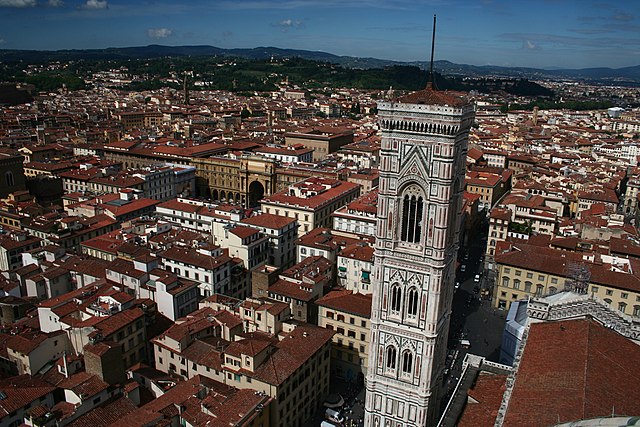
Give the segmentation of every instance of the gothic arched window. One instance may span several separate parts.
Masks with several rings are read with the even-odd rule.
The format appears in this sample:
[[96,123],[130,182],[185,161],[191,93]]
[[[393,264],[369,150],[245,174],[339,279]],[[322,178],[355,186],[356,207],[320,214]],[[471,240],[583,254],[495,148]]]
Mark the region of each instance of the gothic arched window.
[[401,311],[402,291],[399,286],[400,285],[396,284],[392,286],[391,291],[391,303],[390,308],[391,312],[399,313]]
[[9,171],[5,172],[5,177],[6,185],[10,187],[14,186],[15,184],[15,182],[14,177],[12,171]]
[[417,289],[412,287],[407,294],[407,312],[408,316],[414,317],[417,315],[418,307],[418,301],[419,297]]
[[396,351],[395,347],[391,346],[388,346],[386,352],[386,368],[390,370],[395,370],[396,368]]
[[411,352],[407,350],[403,352],[402,357],[402,373],[405,374],[410,374],[412,371],[413,356]]
[[401,240],[412,243],[419,243],[422,236],[422,232],[424,205],[424,193],[418,186],[412,185],[405,190],[402,200],[402,213],[401,236]]

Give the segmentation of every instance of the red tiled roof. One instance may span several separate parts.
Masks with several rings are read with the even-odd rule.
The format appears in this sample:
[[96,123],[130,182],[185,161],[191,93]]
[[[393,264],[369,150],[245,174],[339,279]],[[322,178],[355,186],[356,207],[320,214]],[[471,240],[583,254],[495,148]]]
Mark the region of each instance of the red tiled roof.
[[295,372],[311,357],[333,338],[334,332],[311,324],[299,324],[294,330],[285,336],[276,344],[277,350],[255,370],[254,377],[269,384],[280,385]]
[[610,242],[610,249],[612,253],[616,253],[625,254],[634,257],[640,258],[640,245],[637,244],[630,240],[621,238],[611,237]]
[[298,220],[294,218],[278,215],[267,213],[262,214],[253,216],[249,218],[242,219],[241,223],[267,228],[274,229],[281,229]]
[[370,245],[363,242],[349,245],[345,247],[340,251],[338,255],[342,257],[350,258],[371,263],[373,262],[374,252],[374,248]]
[[158,254],[159,257],[175,261],[182,262],[186,264],[196,266],[204,269],[213,270],[230,261],[231,259],[228,255],[224,254],[217,257],[208,256],[198,252],[194,249],[188,248],[182,248],[174,246]]
[[137,409],[136,405],[129,399],[125,397],[116,397],[107,401],[103,404],[95,408],[67,425],[69,427],[106,427],[111,425],[121,418],[134,411]]
[[[273,204],[285,206],[289,206],[303,209],[305,208],[315,210],[325,205],[341,199],[353,193],[359,192],[360,185],[358,184],[325,178],[308,178],[305,182],[293,185],[306,188],[309,192],[318,191],[317,195],[305,197],[299,197],[290,194],[289,189],[283,190],[271,196],[266,197],[260,202],[263,204]],[[327,189],[322,185],[330,185],[331,187]],[[322,183],[317,185],[312,183],[315,181]]]
[[56,388],[50,385],[44,381],[27,375],[22,375],[0,380],[0,390],[7,396],[0,401],[0,419],[35,401],[53,392]]
[[140,318],[144,316],[144,314],[142,310],[138,308],[132,308],[114,314],[105,318],[94,325],[96,329],[102,332],[103,336],[106,338]]
[[368,294],[354,293],[351,291],[344,289],[335,289],[316,301],[317,305],[367,318],[371,318],[372,295]]
[[[300,301],[304,301],[308,302],[312,300],[315,295],[312,291],[312,289],[308,291],[304,289],[302,289],[300,284],[281,279],[269,286],[269,292],[274,294],[283,295]],[[305,285],[306,287],[310,285]]]
[[618,414],[640,414],[640,347],[628,339],[592,320],[583,319],[558,322],[532,323],[517,375],[504,423],[505,427],[516,426],[520,427],[549,425],[578,420],[600,417],[609,417],[613,411]]
[[197,205],[181,202],[176,199],[172,199],[161,203],[157,205],[157,208],[161,208],[179,211],[193,213],[197,212],[201,207]]
[[457,426],[460,427],[492,427],[494,425],[506,386],[507,375],[490,374],[482,372],[478,377],[473,387],[468,390],[468,397],[466,405]]
[[247,238],[260,232],[254,228],[242,226],[237,226],[229,230],[231,233],[235,235],[241,239]]
[[180,355],[189,361],[218,371],[222,371],[222,350],[224,350],[229,343],[226,341],[216,337],[209,337],[211,338],[197,339],[181,352]]
[[98,394],[107,389],[109,385],[94,374],[83,371],[72,375],[60,382],[57,386],[61,388],[71,390],[77,395],[87,399]]
[[6,343],[7,348],[24,355],[28,355],[42,344],[45,340],[58,336],[65,331],[58,331],[50,333],[46,333],[38,331],[23,331],[18,335],[14,335],[9,338]]
[[230,343],[228,347],[225,350],[225,354],[228,354],[232,356],[239,357],[242,355],[247,355],[253,357],[257,355],[272,345],[272,338],[266,338],[256,339],[252,337]]
[[444,105],[458,107],[469,104],[469,100],[460,92],[455,92],[434,90],[433,88],[428,87],[423,90],[414,92],[396,99],[396,101],[401,103],[416,104],[439,105]]

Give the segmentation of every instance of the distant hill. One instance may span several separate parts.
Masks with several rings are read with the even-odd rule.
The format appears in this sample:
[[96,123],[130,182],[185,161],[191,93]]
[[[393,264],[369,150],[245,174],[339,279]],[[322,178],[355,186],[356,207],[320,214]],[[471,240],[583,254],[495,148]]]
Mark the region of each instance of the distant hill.
[[[54,61],[85,60],[134,59],[189,56],[224,56],[257,59],[295,57],[338,64],[345,67],[360,69],[381,68],[392,65],[416,65],[426,69],[427,62],[402,62],[371,58],[363,58],[348,56],[340,56],[325,52],[268,47],[225,49],[207,45],[193,46],[172,46],[151,45],[147,46],[99,49],[44,51],[22,50],[0,50],[0,62],[14,62],[23,61],[31,63],[38,63]],[[604,68],[568,69],[550,70],[520,67],[478,66],[463,64],[456,64],[449,61],[441,60],[435,62],[434,67],[443,74],[479,77],[485,76],[536,79],[561,79],[597,81],[607,81],[619,83],[640,84],[640,66],[627,67],[618,69]]]

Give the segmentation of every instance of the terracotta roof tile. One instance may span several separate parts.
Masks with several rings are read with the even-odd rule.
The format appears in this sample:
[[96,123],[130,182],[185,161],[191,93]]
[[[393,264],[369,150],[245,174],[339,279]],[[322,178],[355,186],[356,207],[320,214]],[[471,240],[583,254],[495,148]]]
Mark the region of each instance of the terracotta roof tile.
[[414,92],[396,99],[396,102],[412,104],[443,105],[457,107],[469,104],[469,100],[460,92],[455,92],[434,90],[433,88],[428,87],[423,90]]
[[459,427],[490,427],[494,426],[498,412],[506,386],[506,382],[507,376],[488,373],[480,373],[473,387],[468,392],[468,399],[461,417],[457,425]]
[[369,318],[371,317],[372,295],[368,294],[354,293],[351,291],[343,289],[335,289],[316,301],[317,305],[353,314],[362,317]]
[[613,411],[618,414],[640,414],[640,372],[637,368],[640,363],[640,347],[630,340],[592,320],[583,319],[558,322],[532,323],[517,375],[504,423],[504,427],[515,426],[521,427],[549,425],[578,420],[600,417],[609,417]]

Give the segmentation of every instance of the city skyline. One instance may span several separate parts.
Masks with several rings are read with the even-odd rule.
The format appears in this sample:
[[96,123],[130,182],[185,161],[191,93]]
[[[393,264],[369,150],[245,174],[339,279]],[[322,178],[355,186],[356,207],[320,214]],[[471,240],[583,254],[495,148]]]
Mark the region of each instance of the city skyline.
[[416,3],[405,0],[349,0],[339,1],[263,0],[170,2],[163,0],[130,4],[121,0],[0,0],[0,49],[56,50],[138,46],[151,44],[174,45],[210,45],[226,48],[249,48],[262,46],[323,51],[339,55],[376,58],[403,61],[428,60],[433,14],[438,16],[435,59],[464,64],[556,68],[624,67],[640,65],[640,4],[625,1],[617,5],[575,1],[509,2],[498,0],[446,2],[439,0]]

